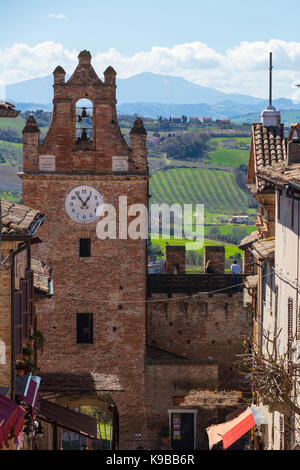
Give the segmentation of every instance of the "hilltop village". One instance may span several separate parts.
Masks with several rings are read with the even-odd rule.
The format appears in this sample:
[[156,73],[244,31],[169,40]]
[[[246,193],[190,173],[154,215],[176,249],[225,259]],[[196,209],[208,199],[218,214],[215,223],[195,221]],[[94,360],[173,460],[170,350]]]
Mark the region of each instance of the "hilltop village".
[[[235,128],[229,120],[212,123],[212,118],[171,117],[168,125],[211,127],[220,135],[193,134],[188,143],[171,127],[163,137],[154,129],[149,137],[143,118],[135,116],[127,133],[121,131],[116,106],[117,99],[116,72],[110,65],[99,78],[94,69],[90,52],[84,50],[79,54],[77,67],[66,81],[66,71],[58,64],[53,73],[53,110],[45,131],[39,122],[37,113],[28,113],[22,132],[22,165],[15,164],[20,182],[10,182],[1,201],[0,229],[0,449],[50,450],[71,449],[141,450],[296,449],[299,445],[298,361],[299,347],[299,280],[300,125],[295,123],[286,129],[272,101],[251,128]],[[174,218],[170,221],[170,237],[161,241],[155,232],[142,237],[142,219],[136,221],[135,236],[129,236],[136,216],[155,203],[177,204],[180,198],[181,204],[205,204],[202,247],[188,250],[188,237],[178,240],[175,235],[178,225]],[[123,216],[121,198],[125,198],[129,226],[110,236],[99,236],[99,219],[110,227],[109,208],[113,207],[118,227]],[[11,103],[0,102],[0,119],[20,120],[20,114]],[[229,164],[220,166],[220,151],[231,157]],[[195,164],[191,155],[196,149],[204,158]]]

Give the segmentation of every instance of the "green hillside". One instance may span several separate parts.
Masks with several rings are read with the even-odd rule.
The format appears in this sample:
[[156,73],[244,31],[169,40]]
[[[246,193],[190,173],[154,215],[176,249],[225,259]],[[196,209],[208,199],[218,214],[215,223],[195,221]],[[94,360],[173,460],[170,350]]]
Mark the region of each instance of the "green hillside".
[[224,214],[229,214],[241,212],[248,213],[248,194],[244,191],[236,184],[234,172],[221,170],[213,170],[201,168],[181,168],[177,169],[162,170],[152,173],[150,183],[151,203],[166,203],[171,204],[175,203],[186,204],[196,203],[204,205],[205,212]]

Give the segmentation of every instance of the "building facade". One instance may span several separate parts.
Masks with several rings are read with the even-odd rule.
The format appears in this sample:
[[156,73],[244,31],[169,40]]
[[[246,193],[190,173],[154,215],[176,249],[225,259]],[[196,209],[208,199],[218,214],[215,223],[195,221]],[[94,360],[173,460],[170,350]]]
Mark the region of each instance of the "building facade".
[[[299,340],[299,234],[299,170],[300,166],[299,137],[299,125],[292,124],[287,139],[284,139],[283,126],[280,122],[280,115],[274,108],[267,111],[267,116],[262,115],[262,123],[253,124],[252,139],[248,172],[248,185],[258,202],[257,231],[250,237],[242,241],[240,246],[244,251],[244,262],[254,274],[246,279],[254,316],[253,320],[254,326],[253,338],[266,358],[273,346],[277,358],[284,358],[287,375],[292,363],[297,364],[299,360],[298,348]],[[277,400],[262,398],[257,393],[257,398],[267,417],[266,423],[261,429],[263,447],[270,450],[294,450],[299,444],[299,415],[293,405],[298,406],[298,388],[296,376],[293,380],[294,385],[286,397],[282,393]]]

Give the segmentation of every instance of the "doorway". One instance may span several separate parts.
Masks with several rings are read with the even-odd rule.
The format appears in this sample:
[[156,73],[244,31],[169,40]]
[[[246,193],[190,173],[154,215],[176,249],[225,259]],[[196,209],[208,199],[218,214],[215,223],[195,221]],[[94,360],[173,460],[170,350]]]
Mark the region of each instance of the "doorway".
[[199,410],[194,410],[190,409],[186,410],[180,409],[173,410],[169,410],[170,433],[171,437],[171,446],[173,450],[194,450],[196,441],[196,417]]

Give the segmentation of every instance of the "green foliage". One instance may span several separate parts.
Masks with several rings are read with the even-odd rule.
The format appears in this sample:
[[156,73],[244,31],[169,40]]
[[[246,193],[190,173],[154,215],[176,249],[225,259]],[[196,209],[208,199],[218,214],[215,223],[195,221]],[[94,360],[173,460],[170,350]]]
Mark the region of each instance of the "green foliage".
[[[207,232],[207,237],[209,238],[227,243],[234,244],[239,244],[241,240],[249,234],[249,227],[245,226],[234,226],[234,230],[228,233],[222,233],[222,230],[217,226],[210,226]],[[257,228],[252,226],[251,226],[252,231],[253,231]]]
[[[9,200],[15,202],[21,203],[22,198],[20,193],[16,193],[8,191],[5,191],[1,192],[0,190],[0,198],[3,199]],[[1,168],[0,166],[0,170],[1,172]]]
[[18,168],[22,166],[22,144],[20,143],[9,142],[0,140],[0,164],[7,164],[10,166],[16,167]]
[[160,245],[150,240],[148,246],[148,253],[151,258],[152,259],[157,260],[155,259],[160,258],[164,256],[162,249]]
[[206,155],[208,148],[207,143],[209,139],[207,135],[194,132],[189,132],[176,135],[174,133],[173,135],[169,134],[167,139],[162,142],[159,146],[159,150],[166,153],[169,158],[174,158],[182,160],[196,160],[203,159]]

